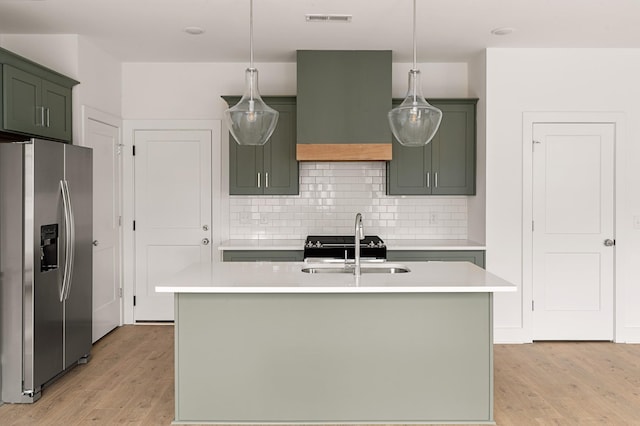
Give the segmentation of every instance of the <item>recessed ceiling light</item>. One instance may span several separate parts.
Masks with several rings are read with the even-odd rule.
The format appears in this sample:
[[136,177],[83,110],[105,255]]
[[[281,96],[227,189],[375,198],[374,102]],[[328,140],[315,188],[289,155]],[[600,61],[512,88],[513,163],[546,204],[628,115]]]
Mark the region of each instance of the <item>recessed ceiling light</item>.
[[305,18],[307,22],[337,22],[350,23],[352,19],[352,15],[330,14],[305,14]]
[[515,30],[514,28],[510,27],[499,27],[501,28],[496,28],[492,30],[491,29],[491,34],[499,36],[508,35],[514,32]]
[[191,35],[199,35],[204,33],[205,31],[203,28],[195,26],[191,26],[189,27],[185,27],[184,30],[187,33]]

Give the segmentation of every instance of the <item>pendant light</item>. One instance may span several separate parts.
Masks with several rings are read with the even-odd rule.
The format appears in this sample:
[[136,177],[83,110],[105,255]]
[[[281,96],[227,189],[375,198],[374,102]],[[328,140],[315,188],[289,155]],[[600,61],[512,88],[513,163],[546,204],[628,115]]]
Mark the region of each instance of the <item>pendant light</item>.
[[403,102],[397,107],[392,109],[388,114],[389,123],[393,134],[400,144],[407,146],[423,146],[427,144],[431,141],[439,127],[442,117],[442,111],[428,103],[422,94],[420,79],[420,72],[417,68],[416,61],[416,0],[413,0],[413,67],[409,72],[409,80],[407,96]]
[[267,105],[262,99],[258,90],[258,71],[253,65],[253,0],[250,0],[250,65],[245,72],[245,91],[239,102],[234,106],[225,111],[225,120],[232,135],[239,145],[264,145],[275,130],[279,114],[277,111]]

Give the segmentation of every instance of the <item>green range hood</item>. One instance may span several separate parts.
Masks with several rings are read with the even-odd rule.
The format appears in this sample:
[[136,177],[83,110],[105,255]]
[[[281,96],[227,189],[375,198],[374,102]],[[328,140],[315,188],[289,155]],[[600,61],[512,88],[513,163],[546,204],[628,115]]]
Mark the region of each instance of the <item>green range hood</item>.
[[297,143],[296,156],[298,161],[385,161],[391,159],[392,145],[392,134],[388,124],[387,114],[392,107],[391,85],[392,61],[391,50],[374,51],[300,50],[297,53]]

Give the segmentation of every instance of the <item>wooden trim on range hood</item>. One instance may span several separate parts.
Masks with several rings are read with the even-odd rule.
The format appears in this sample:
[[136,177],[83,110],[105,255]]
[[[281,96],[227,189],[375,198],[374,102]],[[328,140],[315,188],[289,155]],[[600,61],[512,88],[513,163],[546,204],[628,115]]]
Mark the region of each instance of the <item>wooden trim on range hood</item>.
[[299,161],[387,161],[392,159],[392,143],[363,143],[361,144],[297,144],[296,149],[296,159]]

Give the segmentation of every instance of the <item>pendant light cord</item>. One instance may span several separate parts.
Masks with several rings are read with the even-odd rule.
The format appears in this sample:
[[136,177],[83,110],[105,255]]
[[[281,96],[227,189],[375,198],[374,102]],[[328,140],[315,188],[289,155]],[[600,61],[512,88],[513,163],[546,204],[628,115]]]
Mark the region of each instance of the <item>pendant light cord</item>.
[[[250,0],[250,68],[253,69],[253,0]],[[414,25],[415,27],[415,22]]]
[[416,50],[417,52],[416,35],[416,0],[413,0],[413,70],[417,70],[417,57]]

